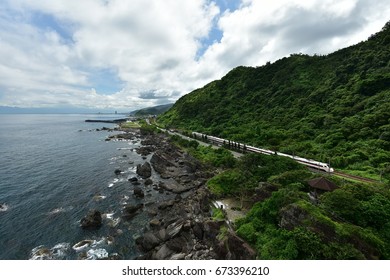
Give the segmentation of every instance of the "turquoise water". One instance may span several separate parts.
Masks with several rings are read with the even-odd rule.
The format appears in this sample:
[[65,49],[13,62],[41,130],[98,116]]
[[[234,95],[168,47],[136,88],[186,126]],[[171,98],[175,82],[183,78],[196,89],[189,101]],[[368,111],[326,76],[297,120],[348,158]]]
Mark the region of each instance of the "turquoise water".
[[[50,258],[59,259],[76,259],[81,257],[96,258],[94,252],[109,254],[117,253],[122,258],[133,258],[138,254],[133,239],[145,222],[145,217],[141,215],[130,222],[120,220],[120,211],[123,203],[133,201],[130,184],[127,179],[135,174],[135,165],[143,160],[132,150],[138,146],[140,141],[122,142],[104,141],[109,134],[105,131],[96,131],[95,128],[114,127],[114,125],[98,123],[84,123],[85,119],[99,119],[119,118],[113,115],[0,115],[0,203],[4,206],[0,213],[0,259],[28,259],[34,257],[33,253],[40,248],[47,248],[50,252]],[[102,228],[92,231],[81,230],[78,222],[90,209],[97,209],[107,215]],[[78,242],[87,239],[91,241],[87,248],[77,251],[71,248]],[[117,177],[113,172],[119,167],[125,173]],[[134,164],[128,163],[134,160]]]

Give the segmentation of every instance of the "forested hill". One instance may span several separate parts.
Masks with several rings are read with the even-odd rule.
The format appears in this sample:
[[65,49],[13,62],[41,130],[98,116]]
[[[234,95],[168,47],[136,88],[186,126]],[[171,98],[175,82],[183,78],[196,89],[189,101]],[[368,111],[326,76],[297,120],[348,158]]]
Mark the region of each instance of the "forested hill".
[[173,103],[169,103],[171,104],[160,105],[152,107],[149,107],[138,110],[132,112],[130,113],[136,116],[156,115],[159,115],[165,112],[173,106]]
[[238,67],[229,72],[226,76],[180,98],[171,109],[159,118],[159,122],[167,126],[202,132],[221,137],[227,138],[327,162],[330,158],[332,165],[339,168],[346,168],[378,174],[390,160],[390,21],[382,30],[365,41],[325,56],[312,56],[301,54],[295,54],[260,67]]

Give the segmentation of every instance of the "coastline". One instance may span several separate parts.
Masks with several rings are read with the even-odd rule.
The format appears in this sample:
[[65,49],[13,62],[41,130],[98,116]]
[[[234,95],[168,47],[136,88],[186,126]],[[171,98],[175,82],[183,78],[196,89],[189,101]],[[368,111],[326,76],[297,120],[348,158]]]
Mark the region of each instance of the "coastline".
[[[122,215],[124,219],[132,219],[141,212],[149,214],[141,235],[134,237],[140,254],[136,259],[155,260],[185,260],[230,259],[254,259],[256,255],[255,251],[232,231],[224,220],[216,220],[212,218],[213,198],[206,186],[206,181],[214,175],[213,170],[208,170],[204,165],[172,143],[167,135],[147,130],[130,128],[132,129],[122,129],[123,134],[108,137],[110,140],[131,139],[137,134],[141,140],[141,146],[136,150],[146,161],[142,164],[137,165],[137,176],[129,179],[132,186],[133,195],[139,198],[139,203],[135,205],[131,204],[125,204],[122,209]],[[160,192],[160,197],[153,202],[144,203],[143,198],[149,194],[152,190]],[[151,178],[152,173],[156,173],[158,179],[152,182]]]

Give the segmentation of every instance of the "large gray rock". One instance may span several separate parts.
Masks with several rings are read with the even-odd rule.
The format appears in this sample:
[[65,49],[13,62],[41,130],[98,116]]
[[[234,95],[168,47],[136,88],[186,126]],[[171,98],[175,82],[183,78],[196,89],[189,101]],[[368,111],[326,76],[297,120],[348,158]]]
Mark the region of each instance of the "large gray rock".
[[101,212],[97,210],[90,210],[87,215],[83,218],[81,219],[80,224],[83,229],[96,229],[102,226],[102,219]]
[[140,209],[142,209],[144,205],[142,204],[139,204],[135,205],[128,205],[124,206],[124,207],[122,211],[123,213],[123,217],[127,219],[130,219],[134,217]]
[[136,169],[137,174],[143,178],[143,179],[147,179],[147,178],[151,177],[151,165],[147,162],[146,162],[142,164],[143,165],[139,164],[137,166],[137,171]]
[[157,260],[162,260],[169,259],[170,257],[174,252],[171,250],[169,248],[165,243],[154,255],[153,258]]
[[154,248],[161,243],[161,240],[152,232],[148,232],[143,236],[142,241],[142,247],[145,251],[149,251]]
[[144,198],[145,194],[144,196],[144,191],[139,187],[134,187],[134,188],[133,192],[136,197],[139,198]]
[[181,220],[176,221],[176,222],[171,224],[166,228],[166,232],[170,239],[178,235],[181,231],[183,227],[184,223],[184,221],[180,219]]
[[256,251],[252,248],[242,239],[235,234],[233,233],[229,233],[227,240],[227,247],[228,247],[231,254],[231,255],[230,259],[237,260],[248,260],[255,259],[256,257]]
[[175,180],[172,178],[169,179],[165,181],[167,182],[161,183],[159,185],[160,187],[168,191],[178,194],[188,191],[194,188],[196,186],[193,184],[189,184],[183,185],[185,184],[180,184]]
[[152,165],[156,172],[157,172],[161,175],[165,176],[167,172],[167,168],[169,167],[173,167],[174,165],[167,157],[167,155],[159,151],[157,151],[152,157],[150,161],[151,161]]
[[291,204],[286,207],[282,208],[280,212],[281,216],[280,225],[281,228],[289,230],[293,230],[294,228],[303,224],[304,220],[306,220],[309,216],[307,212],[302,208],[297,205],[293,204]]

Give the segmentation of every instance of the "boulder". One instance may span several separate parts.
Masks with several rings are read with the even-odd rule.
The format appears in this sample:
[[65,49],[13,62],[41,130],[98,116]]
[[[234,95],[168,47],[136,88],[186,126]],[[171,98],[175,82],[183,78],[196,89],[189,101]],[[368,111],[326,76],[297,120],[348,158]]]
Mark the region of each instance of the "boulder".
[[163,210],[173,206],[175,202],[174,200],[169,200],[167,201],[161,202],[158,207],[158,209]]
[[145,185],[146,186],[154,184],[153,183],[153,181],[149,178],[150,179],[146,179],[144,183]]
[[193,227],[192,228],[194,234],[197,239],[202,240],[203,238],[203,233],[204,235],[202,223],[198,222],[200,223],[195,223]]
[[164,260],[171,256],[174,252],[171,250],[169,248],[165,243],[153,256],[153,259],[160,260]]
[[233,233],[229,233],[227,240],[227,247],[228,247],[231,254],[231,259],[238,260],[251,260],[256,258],[256,251],[252,248],[242,239],[235,234]]
[[181,236],[177,237],[168,241],[167,242],[166,244],[170,250],[174,251],[175,253],[179,253],[183,251],[183,249],[185,249],[187,244],[187,240],[183,237],[179,237]]
[[173,238],[178,235],[181,231],[183,227],[184,223],[184,221],[180,219],[181,220],[176,221],[176,222],[171,224],[166,228],[166,232],[170,239]]
[[165,157],[164,153],[163,155],[160,151],[158,151],[152,156],[151,160],[150,160],[152,164],[154,169],[161,175],[163,175],[167,172],[167,168],[170,167],[175,166]]
[[189,184],[191,185],[184,185],[180,184],[175,180],[172,178],[171,177],[168,181],[167,179],[165,183],[160,182],[159,187],[171,192],[178,194],[188,191],[191,189],[192,189],[196,186]]
[[138,198],[143,198],[144,196],[144,191],[139,187],[134,187],[133,194]]
[[81,219],[80,224],[83,229],[96,229],[102,226],[102,219],[101,212],[97,210],[90,210],[87,215],[83,218]]
[[178,253],[180,254],[175,254],[171,256],[170,260],[184,260],[186,256],[186,254],[184,253]]
[[168,240],[169,236],[168,236],[165,228],[162,228],[164,229],[160,229],[157,233],[156,231],[156,237],[163,241],[164,241]]
[[144,179],[145,179],[149,178],[151,175],[151,165],[147,162],[146,162],[142,164],[143,165],[139,164],[138,163],[137,168],[136,173]]
[[160,222],[158,219],[152,219],[149,223],[151,227],[156,227],[160,226],[161,223]]
[[128,205],[124,206],[123,211],[123,217],[129,219],[133,218],[136,214],[137,214],[138,210],[142,209],[144,205],[142,204],[138,204],[136,205]]
[[138,182],[138,178],[136,177],[132,177],[128,179],[128,181],[133,183],[134,182]]
[[160,244],[161,240],[158,238],[156,236],[153,232],[147,232],[142,238],[142,248],[146,251],[148,251],[154,248],[158,245]]
[[113,172],[117,175],[120,175],[122,171],[119,169],[117,169]]
[[151,146],[147,146],[145,147],[141,147],[136,149],[136,152],[141,155],[144,156],[146,156],[150,154],[155,151],[155,148]]
[[220,227],[224,225],[225,221],[217,221],[209,220],[203,223],[203,229],[204,233],[203,237],[206,239],[208,239],[215,240],[219,234],[220,232]]

